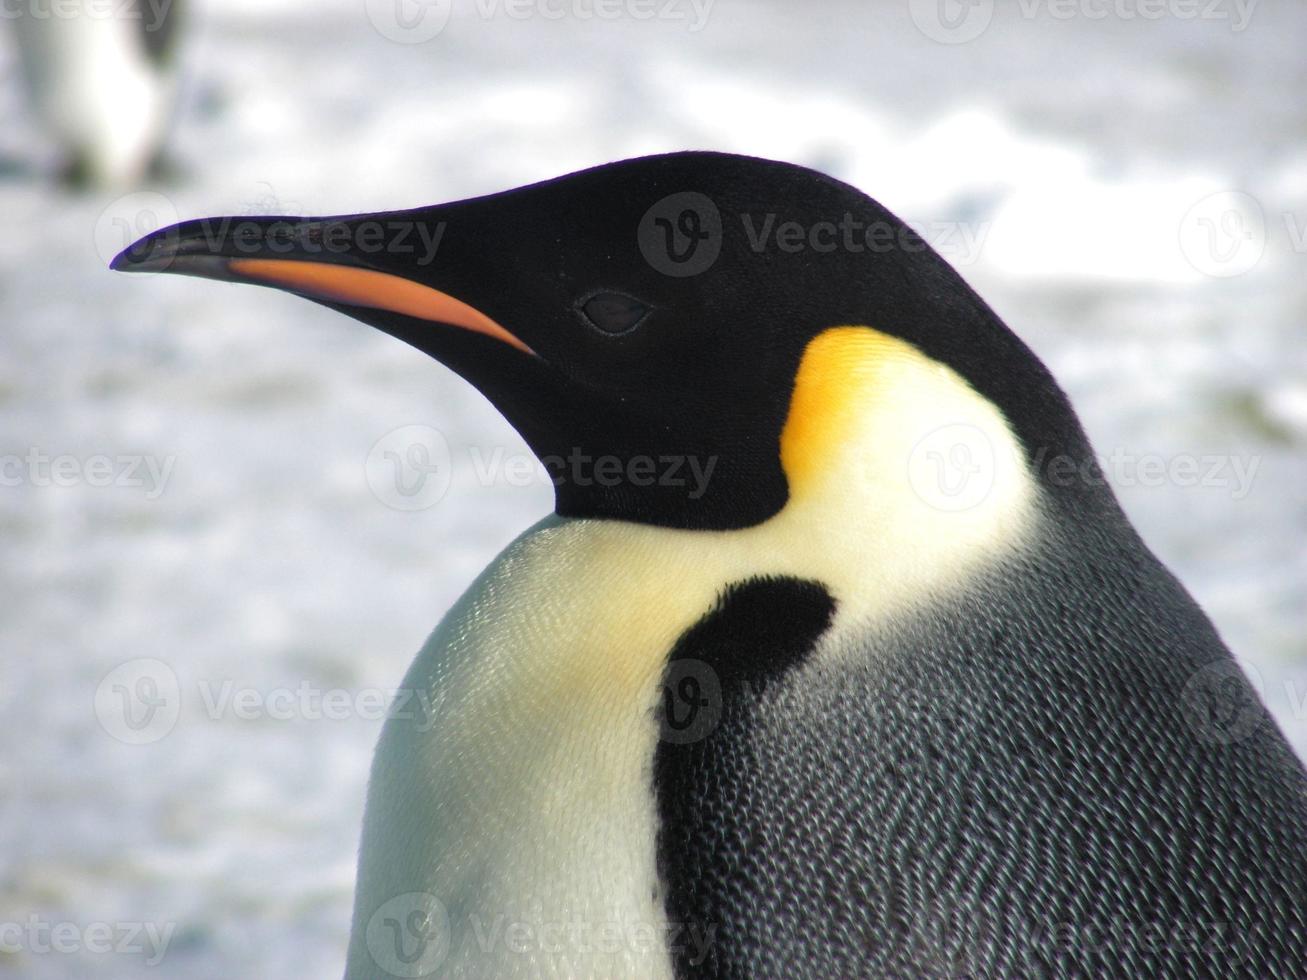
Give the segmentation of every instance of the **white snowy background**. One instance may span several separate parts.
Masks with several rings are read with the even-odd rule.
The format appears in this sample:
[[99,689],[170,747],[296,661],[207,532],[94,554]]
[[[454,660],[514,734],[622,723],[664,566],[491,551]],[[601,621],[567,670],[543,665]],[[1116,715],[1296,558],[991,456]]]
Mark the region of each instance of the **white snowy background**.
[[[526,454],[522,442],[475,392],[426,356],[330,311],[276,292],[186,279],[111,275],[105,265],[143,211],[166,219],[230,213],[340,213],[413,206],[497,190],[617,158],[680,148],[723,148],[811,164],[857,184],[924,230],[1061,379],[1102,456],[1141,534],[1204,604],[1300,751],[1307,749],[1307,343],[1307,60],[1307,6],[1169,0],[1160,7],[1130,1],[956,5],[920,2],[709,2],[618,3],[616,19],[596,17],[591,0],[551,0],[514,18],[506,0],[456,0],[444,30],[422,42],[399,26],[392,2],[211,0],[194,8],[172,151],[177,175],[144,197],[66,193],[45,176],[53,154],[24,103],[12,37],[0,32],[0,455],[72,457],[69,486],[27,472],[0,488],[0,923],[24,924],[18,948],[0,953],[0,976],[331,977],[342,967],[366,771],[381,720],[366,697],[342,719],[326,717],[313,693],[388,691],[446,607],[500,548],[551,505],[545,483],[478,478],[475,464]],[[394,510],[370,490],[365,462],[376,441],[406,424],[437,427],[449,445],[453,485],[434,507]],[[161,660],[177,679],[181,714],[167,735],[139,745],[117,739],[95,712],[97,684],[134,657]],[[83,938],[95,923],[175,928],[161,966],[133,953],[40,952],[30,923],[68,923]],[[94,484],[81,467],[100,454],[174,461],[164,487]],[[205,702],[240,689],[272,711],[209,710]],[[1142,481],[1129,461],[1148,457],[1164,470]],[[1207,482],[1203,456],[1225,461]]]

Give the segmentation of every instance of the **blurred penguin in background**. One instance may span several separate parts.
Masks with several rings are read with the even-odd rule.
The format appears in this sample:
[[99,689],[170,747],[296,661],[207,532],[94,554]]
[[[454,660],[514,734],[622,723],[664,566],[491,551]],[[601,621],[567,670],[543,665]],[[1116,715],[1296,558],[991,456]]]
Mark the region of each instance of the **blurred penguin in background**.
[[177,88],[176,51],[185,13],[183,0],[28,0],[9,11],[32,106],[37,118],[58,144],[63,155],[61,176],[70,187],[129,188],[157,172]]

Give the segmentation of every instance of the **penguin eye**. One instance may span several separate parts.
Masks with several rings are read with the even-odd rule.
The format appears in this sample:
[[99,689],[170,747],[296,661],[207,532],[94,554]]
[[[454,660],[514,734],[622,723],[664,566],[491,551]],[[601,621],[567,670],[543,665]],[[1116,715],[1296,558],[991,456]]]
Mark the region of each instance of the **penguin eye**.
[[634,298],[618,292],[598,292],[589,296],[580,303],[578,309],[582,316],[592,325],[606,334],[615,335],[625,333],[635,328],[651,310],[649,306]]

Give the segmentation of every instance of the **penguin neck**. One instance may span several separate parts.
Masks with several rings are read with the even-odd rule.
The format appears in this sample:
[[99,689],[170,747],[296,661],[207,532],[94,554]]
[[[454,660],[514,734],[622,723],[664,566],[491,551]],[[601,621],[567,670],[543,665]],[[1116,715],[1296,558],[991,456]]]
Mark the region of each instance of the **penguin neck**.
[[666,597],[681,594],[686,625],[706,608],[723,584],[760,576],[786,576],[822,582],[838,603],[840,621],[873,619],[907,612],[968,583],[979,569],[1022,551],[1038,521],[1040,492],[1019,440],[1001,411],[948,366],[927,356],[911,344],[865,325],[826,328],[808,343],[799,364],[778,449],[789,498],[773,516],[751,527],[729,530],[692,530],[606,519],[555,518],[547,522],[575,544],[572,554],[583,565],[612,563],[609,571]]
[[[765,577],[816,582],[834,601],[835,615],[812,655],[837,678],[841,668],[876,657],[866,633],[929,609],[932,600],[969,587],[987,563],[1019,550],[1035,521],[1037,493],[1015,438],[999,412],[950,370],[905,344],[865,327],[838,327],[815,337],[802,359],[780,448],[790,487],[789,501],[767,521],[739,530],[684,530],[610,519],[549,517],[519,537],[489,566],[427,642],[402,685],[436,708],[389,718],[374,763],[361,853],[349,977],[374,976],[369,924],[396,895],[433,894],[448,912],[452,932],[445,966],[452,975],[524,975],[524,959],[501,944],[484,949],[478,935],[504,917],[542,928],[553,919],[634,923],[657,931],[667,926],[656,865],[658,817],[649,774],[660,737],[655,712],[670,652],[732,585]],[[623,950],[564,963],[539,952],[529,964],[538,974],[670,977],[670,958]]]

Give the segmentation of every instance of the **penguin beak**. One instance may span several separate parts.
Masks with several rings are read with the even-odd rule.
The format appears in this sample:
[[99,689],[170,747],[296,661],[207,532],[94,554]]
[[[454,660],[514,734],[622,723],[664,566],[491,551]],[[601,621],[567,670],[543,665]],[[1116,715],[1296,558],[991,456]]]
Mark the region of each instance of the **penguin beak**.
[[[376,225],[376,215],[340,218],[232,217],[198,219],[160,229],[134,243],[112,260],[111,270],[133,272],[167,272],[222,281],[272,286],[347,311],[378,310],[425,322],[449,326],[490,337],[531,356],[535,354],[525,342],[483,312],[456,297],[408,277],[391,273],[362,257],[357,246],[363,218]],[[384,258],[384,250],[376,249],[370,253]]]

